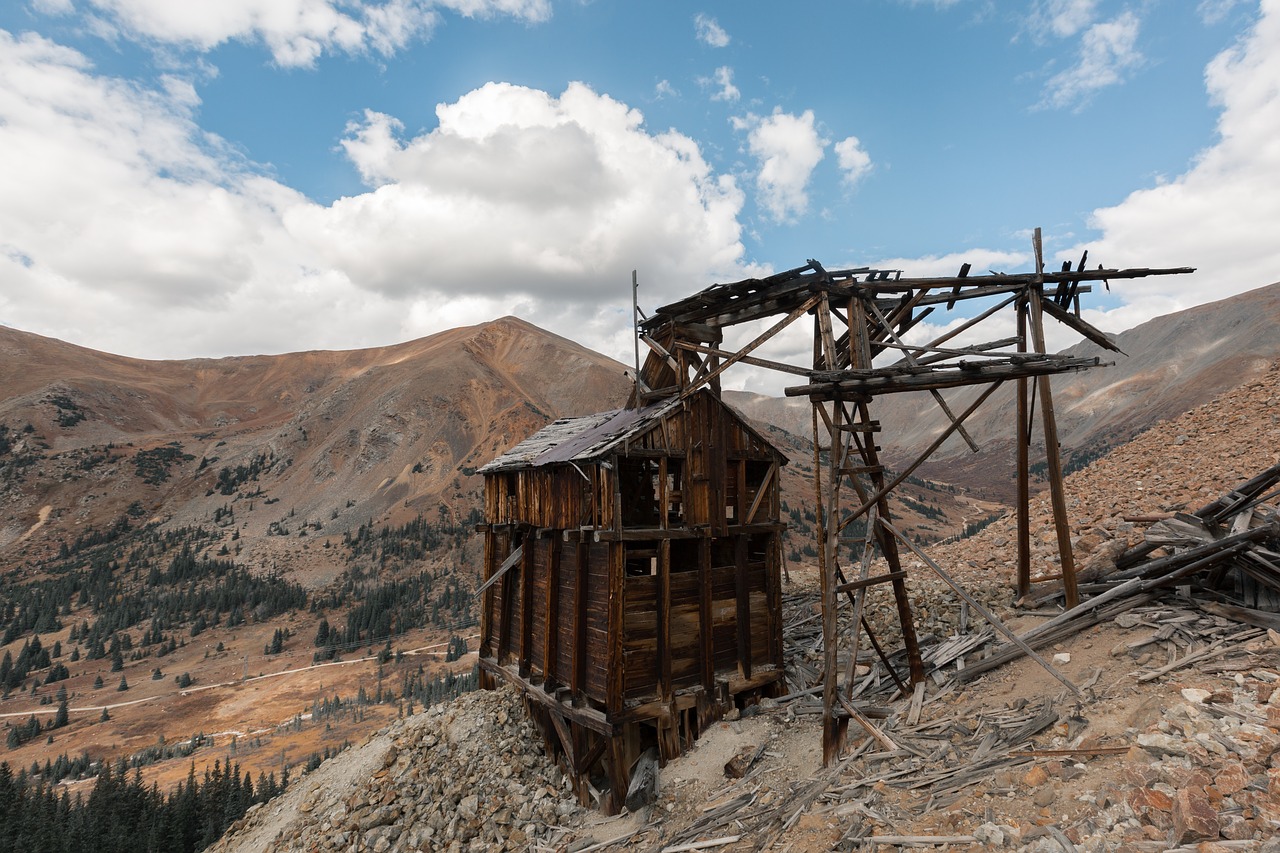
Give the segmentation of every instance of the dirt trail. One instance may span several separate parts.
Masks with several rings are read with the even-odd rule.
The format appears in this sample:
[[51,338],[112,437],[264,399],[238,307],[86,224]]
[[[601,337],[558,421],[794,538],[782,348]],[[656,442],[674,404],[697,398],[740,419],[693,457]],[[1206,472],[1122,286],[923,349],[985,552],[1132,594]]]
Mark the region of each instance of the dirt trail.
[[18,543],[25,541],[41,528],[44,526],[48,519],[52,510],[52,505],[45,505],[39,510],[37,522],[33,525],[17,539]]

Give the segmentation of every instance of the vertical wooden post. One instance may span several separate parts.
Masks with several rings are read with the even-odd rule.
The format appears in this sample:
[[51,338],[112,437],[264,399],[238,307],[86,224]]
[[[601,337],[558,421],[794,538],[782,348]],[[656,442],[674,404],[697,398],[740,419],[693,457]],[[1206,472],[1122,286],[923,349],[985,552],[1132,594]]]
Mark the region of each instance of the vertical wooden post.
[[701,680],[704,691],[710,696],[715,689],[714,670],[714,642],[712,600],[713,593],[711,573],[711,547],[709,538],[704,536],[698,539],[699,604],[699,632]]
[[606,659],[607,709],[610,714],[617,714],[622,710],[625,679],[622,640],[624,634],[625,546],[624,542],[609,542],[608,547],[608,617],[606,631],[608,649]]
[[[766,608],[770,641],[769,650],[770,661],[780,669],[784,669],[783,628],[780,615],[781,609],[780,567],[781,563],[781,534],[777,532],[768,533],[766,556]],[[776,513],[772,517],[777,517]]]
[[[516,610],[514,600],[516,570],[506,571],[497,585],[501,590],[499,621],[496,654],[496,659],[499,664],[506,664],[510,657],[513,623]],[[509,527],[502,539],[506,546],[501,550],[510,552],[515,547],[520,547]]]
[[[1029,456],[1030,434],[1030,420],[1029,381],[1024,377],[1017,380],[1017,399],[1016,468],[1017,490],[1016,511],[1017,533],[1017,587],[1019,598],[1030,594],[1030,482]],[[1027,352],[1027,321],[1028,303],[1021,299],[1016,303],[1019,352]]]
[[[914,628],[914,621],[905,580],[898,576],[892,583],[905,648],[908,654],[908,661],[912,684],[924,680],[924,667]],[[872,367],[872,353],[869,332],[869,315],[861,299],[853,299],[850,304],[851,335],[850,346],[851,368],[868,369]],[[874,493],[884,494],[886,479],[878,455],[875,432],[867,432],[862,440],[861,455],[868,471]],[[868,535],[877,535],[881,551],[890,572],[896,574],[902,571],[897,541],[879,525],[868,525]],[[872,421],[866,399],[856,400],[856,417],[861,424],[869,426]],[[886,495],[877,502],[877,518],[886,521],[892,520]]]
[[[479,651],[481,658],[495,655],[494,629],[492,616],[493,598],[495,591],[491,585],[481,596],[481,612],[480,616],[481,630],[481,641]],[[484,532],[484,573],[481,581],[488,581],[497,566],[495,551],[496,545],[495,541],[496,535],[491,523]]]
[[573,615],[573,636],[574,640],[571,681],[572,694],[576,702],[582,700],[586,682],[587,661],[589,653],[587,637],[587,620],[589,573],[590,544],[585,538],[576,543],[575,553],[576,559],[575,603]]
[[[1066,603],[1068,609],[1079,605],[1079,600],[1066,504],[1059,444],[1049,376],[1044,374],[1037,379],[1041,406],[1048,473]],[[1037,353],[1044,354],[1046,350],[1043,327],[1043,284],[1038,281],[1029,288],[1030,325]],[[1034,245],[1038,275],[1043,272],[1043,256],[1040,228],[1034,232]]]
[[[847,730],[847,717],[837,713],[838,669],[838,634],[836,585],[839,491],[843,461],[843,442],[840,431],[843,406],[836,400],[828,427],[828,479],[825,496],[819,486],[819,533],[822,543],[820,553],[823,649],[823,762],[826,767],[838,759],[844,747]],[[828,299],[825,293],[817,309],[817,324],[820,343],[821,362],[814,367],[830,369],[837,361]],[[820,466],[815,464],[815,478],[819,477]],[[815,444],[819,440],[815,422]]]
[[743,678],[751,678],[753,665],[751,639],[752,632],[751,627],[752,612],[750,605],[750,595],[748,577],[748,544],[746,535],[741,534],[734,536],[734,558],[737,634],[739,672]]
[[658,487],[656,496],[659,516],[658,527],[664,530],[668,528],[669,510],[669,504],[670,498],[668,486],[668,460],[666,456],[661,456],[658,461]]
[[519,674],[526,679],[530,675],[532,643],[532,627],[533,579],[535,559],[535,550],[542,544],[531,531],[525,539],[521,560],[520,580],[521,588],[521,631],[519,655]]
[[557,656],[559,633],[559,602],[561,539],[557,536],[549,541],[547,560],[547,587],[545,601],[544,634],[542,670],[544,691],[552,692],[561,682],[557,672]]
[[659,593],[657,634],[660,695],[664,700],[670,700],[672,693],[671,604],[670,549],[670,539],[663,538],[659,543],[657,560]]

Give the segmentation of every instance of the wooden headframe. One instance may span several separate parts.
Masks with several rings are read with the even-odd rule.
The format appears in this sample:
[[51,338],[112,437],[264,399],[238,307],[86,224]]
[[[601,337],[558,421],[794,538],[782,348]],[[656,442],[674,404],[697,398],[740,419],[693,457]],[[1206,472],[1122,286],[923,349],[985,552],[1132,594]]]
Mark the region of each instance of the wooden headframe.
[[[1039,401],[1062,581],[1068,606],[1078,602],[1050,377],[1099,365],[1100,360],[1047,353],[1044,330],[1045,314],[1105,349],[1119,352],[1110,339],[1080,316],[1080,298],[1095,282],[1194,272],[1192,268],[1142,269],[1086,269],[1087,252],[1075,268],[1067,261],[1059,271],[1045,272],[1040,231],[1034,235],[1035,272],[970,276],[968,263],[951,277],[904,278],[899,271],[862,268],[829,271],[816,261],[769,277],[717,285],[659,309],[639,324],[638,335],[649,351],[637,378],[632,407],[671,397],[685,398],[708,386],[718,394],[720,375],[739,362],[802,377],[804,383],[786,388],[786,394],[811,399],[823,624],[824,671],[823,680],[824,764],[841,752],[847,732],[860,631],[877,643],[861,613],[867,587],[890,584],[896,603],[908,672],[890,672],[905,693],[925,676],[898,548],[900,535],[891,523],[888,495],[955,433],[976,451],[978,447],[962,426],[1000,384],[1014,381],[1017,389],[1017,585],[1022,596],[1031,588],[1029,498],[1032,407]],[[944,412],[950,425],[916,460],[893,475],[882,464],[875,438],[881,424],[871,418],[870,405],[879,394],[929,392]],[[813,319],[813,360],[807,365],[789,364],[752,354],[783,330],[807,316]],[[979,299],[992,304],[927,343],[906,343],[904,336],[937,311],[943,316]],[[1008,310],[1016,315],[1017,336],[957,347],[946,344]],[[850,579],[838,559],[844,531],[860,519],[866,527],[857,578]],[[738,349],[724,348],[724,328],[755,321],[773,321],[766,331]],[[939,391],[959,386],[987,386],[964,412],[953,412]],[[843,600],[854,609],[848,637],[838,637],[837,614]],[[872,578],[869,573],[874,548],[887,562],[888,572]],[[841,639],[849,644],[847,671],[842,679],[836,663]]]

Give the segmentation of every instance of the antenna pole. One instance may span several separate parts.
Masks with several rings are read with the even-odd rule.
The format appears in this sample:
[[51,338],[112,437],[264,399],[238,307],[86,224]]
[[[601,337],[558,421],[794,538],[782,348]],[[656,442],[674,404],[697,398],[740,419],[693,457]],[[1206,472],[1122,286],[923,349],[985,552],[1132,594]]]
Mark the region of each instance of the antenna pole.
[[639,349],[639,329],[638,286],[637,271],[633,269],[632,274],[633,320],[634,345],[635,349],[635,375],[634,373],[636,401],[638,407],[641,400],[640,360]]

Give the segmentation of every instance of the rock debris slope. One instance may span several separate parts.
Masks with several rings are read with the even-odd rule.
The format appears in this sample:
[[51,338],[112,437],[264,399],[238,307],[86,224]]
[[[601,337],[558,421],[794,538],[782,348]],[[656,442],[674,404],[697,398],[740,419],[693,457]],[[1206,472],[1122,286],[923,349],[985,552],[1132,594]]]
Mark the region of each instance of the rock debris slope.
[[236,851],[329,851],[486,850],[521,849],[533,844],[553,847],[568,835],[562,824],[576,822],[582,812],[558,768],[545,757],[542,741],[523,712],[518,693],[510,689],[471,694],[398,722],[296,782],[284,796],[253,809],[211,850],[221,853]]

